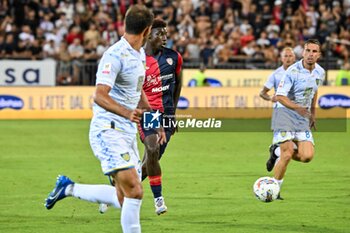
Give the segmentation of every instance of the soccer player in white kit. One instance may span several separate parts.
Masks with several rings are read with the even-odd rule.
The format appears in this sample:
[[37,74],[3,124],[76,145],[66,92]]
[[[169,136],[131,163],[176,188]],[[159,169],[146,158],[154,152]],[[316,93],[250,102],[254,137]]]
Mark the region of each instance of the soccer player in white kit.
[[276,93],[277,99],[277,107],[273,124],[274,132],[273,144],[279,144],[281,152],[279,161],[275,164],[274,173],[274,177],[281,187],[288,164],[291,159],[306,163],[311,161],[314,155],[314,142],[310,128],[315,128],[315,108],[317,97],[317,91],[319,86],[323,83],[325,75],[324,69],[316,63],[321,54],[321,46],[318,40],[310,39],[305,42],[303,54],[303,59],[295,63],[289,67],[280,82]]
[[[125,33],[121,40],[110,47],[103,55],[98,67],[93,109],[94,115],[91,122],[89,138],[92,149],[96,157],[100,160],[103,173],[111,178],[115,187],[107,185],[88,185],[75,183],[65,176],[59,176],[55,187],[46,200],[45,207],[50,210],[57,201],[69,196],[97,203],[104,203],[121,209],[121,225],[124,233],[141,233],[140,218],[140,210],[143,194],[141,182],[141,163],[138,152],[136,135],[137,131],[136,124],[140,122],[142,110],[137,108],[140,100],[145,73],[145,53],[142,47],[150,34],[153,18],[153,14],[145,6],[135,5],[127,11],[125,19]],[[142,94],[143,98],[147,98]]]
[[[273,102],[273,110],[271,123],[275,122],[273,121],[275,112],[274,110],[276,106],[276,100],[277,98],[275,94],[277,90],[278,86],[288,67],[294,63],[296,58],[293,49],[290,47],[285,47],[280,53],[282,65],[278,68],[270,75],[263,88],[260,92],[259,95],[264,100]],[[274,153],[275,149],[279,150],[280,149],[278,145],[274,144],[273,143],[270,147],[270,157],[266,163],[266,167],[269,172],[273,169],[275,163],[278,157],[275,155],[280,153]],[[274,89],[274,94],[270,96],[268,93],[273,87]],[[273,130],[273,126],[271,125],[272,130]]]

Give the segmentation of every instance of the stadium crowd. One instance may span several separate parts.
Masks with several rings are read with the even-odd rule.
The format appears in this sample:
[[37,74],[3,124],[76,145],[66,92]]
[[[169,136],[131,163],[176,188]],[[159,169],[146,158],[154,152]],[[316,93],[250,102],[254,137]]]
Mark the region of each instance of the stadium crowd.
[[[258,61],[262,63],[264,68],[276,68],[279,52],[285,45],[293,48],[298,58],[300,58],[304,41],[310,38],[317,38],[323,45],[323,54],[327,53],[327,57],[337,58],[339,66],[349,60],[350,22],[350,0],[277,0],[273,1],[263,0],[147,0],[4,0],[0,2],[0,59],[55,59],[59,61],[58,76],[63,78],[58,82],[79,83],[79,76],[83,64],[95,64],[109,46],[119,40],[124,33],[123,18],[128,7],[132,4],[145,4],[152,9],[156,17],[160,17],[168,22],[168,42],[167,46],[177,50],[183,55],[185,67],[187,63],[203,63],[209,67],[217,68],[221,65],[244,61],[248,64]],[[92,65],[90,72],[95,72],[96,65]]]

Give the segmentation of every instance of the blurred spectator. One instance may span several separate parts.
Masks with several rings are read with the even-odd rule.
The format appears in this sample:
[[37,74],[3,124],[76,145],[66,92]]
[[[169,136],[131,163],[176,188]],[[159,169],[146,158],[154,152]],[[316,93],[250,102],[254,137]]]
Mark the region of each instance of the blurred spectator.
[[29,48],[31,59],[34,60],[42,59],[43,57],[42,45],[40,44],[39,40],[35,39],[31,44]]
[[106,41],[109,45],[111,45],[115,43],[119,40],[119,37],[116,31],[113,23],[112,22],[108,24],[107,29],[102,32],[102,39]]
[[336,77],[336,86],[349,85],[350,85],[350,63],[345,63],[342,67],[340,71],[338,73]]
[[84,48],[81,44],[81,40],[79,38],[75,38],[72,44],[69,45],[68,48],[69,55],[71,59],[73,67],[73,71],[72,84],[78,84],[80,81],[80,70],[82,65],[82,61],[84,54]]
[[199,70],[197,71],[193,77],[193,78],[195,81],[195,86],[200,87],[205,86],[205,77],[206,79],[205,72],[206,68],[204,64],[202,63],[201,62]]
[[56,58],[56,48],[54,40],[49,40],[51,41],[46,42],[43,47],[43,58]]
[[64,40],[60,45],[57,54],[58,52],[58,60],[59,62],[58,67],[57,84],[62,85],[67,85],[72,83],[71,72],[71,58],[67,48],[67,44]]

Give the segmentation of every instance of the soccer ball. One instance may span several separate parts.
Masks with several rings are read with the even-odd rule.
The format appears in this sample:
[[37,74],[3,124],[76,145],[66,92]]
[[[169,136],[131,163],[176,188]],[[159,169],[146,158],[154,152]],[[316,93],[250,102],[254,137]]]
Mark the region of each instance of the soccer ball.
[[262,177],[258,179],[257,179],[253,186],[253,191],[257,199],[263,202],[271,202],[274,200],[276,200],[280,191],[279,185],[275,179],[270,177]]

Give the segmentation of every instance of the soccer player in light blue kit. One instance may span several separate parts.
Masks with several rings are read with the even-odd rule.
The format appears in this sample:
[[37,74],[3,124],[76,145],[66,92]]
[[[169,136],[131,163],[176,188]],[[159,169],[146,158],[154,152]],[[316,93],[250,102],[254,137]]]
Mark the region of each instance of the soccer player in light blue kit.
[[[140,218],[140,210],[143,194],[141,182],[141,163],[138,152],[136,135],[137,129],[136,124],[140,122],[142,110],[136,107],[147,106],[147,100],[142,90],[145,73],[145,53],[142,47],[150,34],[153,19],[153,15],[145,6],[135,5],[127,11],[125,19],[125,33],[121,40],[109,48],[103,55],[98,67],[93,109],[94,114],[90,127],[90,144],[95,155],[100,160],[103,173],[111,178],[115,187],[107,185],[88,185],[75,183],[65,176],[59,176],[54,189],[49,195],[45,205],[47,209],[51,209],[57,201],[69,196],[97,203],[104,203],[121,209],[121,225],[124,233],[141,233]],[[140,102],[140,98],[146,100]]]
[[305,42],[303,54],[303,59],[290,66],[281,80],[276,93],[277,99],[277,107],[273,125],[274,129],[274,133],[273,144],[279,144],[281,149],[280,159],[276,164],[274,170],[274,177],[281,187],[287,167],[291,159],[306,163],[311,161],[314,155],[314,140],[311,132],[311,128],[315,128],[315,107],[317,99],[317,91],[319,86],[323,83],[325,75],[324,69],[316,63],[321,54],[321,46],[318,40],[310,39]]
[[[273,124],[274,120],[274,116],[275,112],[274,109],[276,106],[276,100],[277,98],[275,94],[277,90],[278,86],[288,67],[294,63],[296,58],[293,49],[290,47],[285,47],[280,54],[281,58],[282,65],[278,68],[270,75],[263,88],[260,92],[259,94],[262,99],[273,102],[273,110],[271,123],[272,122]],[[279,152],[274,153],[275,150],[280,150],[280,147],[275,144],[272,144],[269,149],[270,151],[270,157],[266,163],[266,167],[269,172],[273,169],[275,162],[278,157],[275,155],[281,153]],[[268,93],[273,87],[275,92],[271,97]],[[271,124],[271,128],[273,129],[273,127]]]

